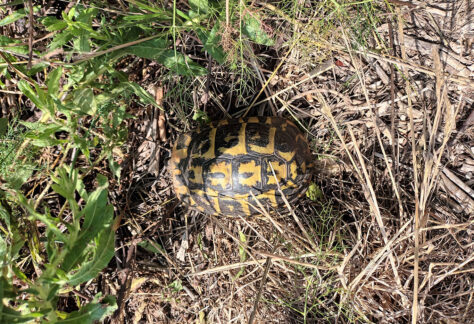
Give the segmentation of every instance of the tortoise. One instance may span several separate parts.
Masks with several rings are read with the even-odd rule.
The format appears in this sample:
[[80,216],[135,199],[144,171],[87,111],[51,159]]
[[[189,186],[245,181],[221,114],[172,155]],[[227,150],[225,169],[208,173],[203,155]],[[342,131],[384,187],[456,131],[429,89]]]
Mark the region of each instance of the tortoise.
[[301,131],[290,120],[279,117],[247,117],[238,119],[216,121],[203,128],[180,135],[173,148],[169,166],[176,195],[184,203],[202,212],[214,215],[218,214],[248,216],[259,212],[255,198],[265,205],[278,209],[284,204],[281,191],[291,203],[305,192],[310,179],[313,159],[307,141]]

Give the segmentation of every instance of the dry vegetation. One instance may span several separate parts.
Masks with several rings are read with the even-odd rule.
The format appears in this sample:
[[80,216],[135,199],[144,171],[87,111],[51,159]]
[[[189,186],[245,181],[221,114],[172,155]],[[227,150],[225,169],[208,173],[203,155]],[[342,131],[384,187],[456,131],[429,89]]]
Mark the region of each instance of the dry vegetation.
[[[119,64],[131,79],[150,91],[164,109],[129,106],[129,136],[124,148],[121,181],[111,186],[110,199],[122,223],[116,231],[116,256],[98,279],[85,285],[76,298],[86,298],[98,291],[117,296],[118,309],[108,321],[120,323],[471,323],[474,319],[474,104],[472,2],[468,0],[420,2],[388,0],[373,2],[368,11],[359,11],[349,3],[335,11],[319,2],[302,1],[299,6],[255,2],[246,10],[259,13],[266,31],[277,42],[269,48],[246,42],[238,42],[238,30],[233,26],[222,27],[223,48],[230,52],[238,46],[242,61],[234,57],[234,68],[224,68],[201,54],[198,41],[190,35],[180,39],[209,71],[207,76],[195,78],[171,77],[159,63],[127,57]],[[247,218],[202,215],[176,201],[167,170],[170,148],[179,133],[196,125],[192,117],[198,111],[204,111],[212,120],[241,115],[279,115],[297,119],[307,133],[318,167],[313,179],[324,195],[315,201],[305,197],[283,214],[267,213]],[[104,164],[95,171],[106,174],[108,167]]]

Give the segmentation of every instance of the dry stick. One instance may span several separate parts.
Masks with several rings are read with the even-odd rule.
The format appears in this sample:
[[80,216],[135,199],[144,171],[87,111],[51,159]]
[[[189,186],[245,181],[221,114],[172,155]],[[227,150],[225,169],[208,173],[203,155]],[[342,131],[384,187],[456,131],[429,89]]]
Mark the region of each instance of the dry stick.
[[433,282],[429,285],[429,288],[433,287],[439,283],[443,280],[448,276],[452,274],[457,270],[461,268],[467,264],[474,260],[474,251],[466,260],[459,264],[455,267],[448,271]]
[[198,276],[210,274],[214,273],[219,272],[227,271],[240,268],[246,266],[255,265],[259,264],[260,265],[264,264],[266,261],[266,259],[257,259],[257,260],[241,262],[226,265],[220,266],[188,274],[184,275],[188,277],[194,276]]
[[[437,47],[433,47],[433,54],[436,76],[436,87],[437,105],[435,118],[429,140],[428,144],[428,148],[433,154],[429,156],[425,164],[425,169],[423,174],[423,178],[421,183],[418,204],[415,216],[415,255],[414,278],[414,298],[412,312],[412,323],[415,324],[418,316],[419,273],[419,236],[420,228],[425,226],[425,222],[429,221],[425,217],[426,204],[437,180],[441,163],[442,154],[447,144],[452,131],[455,126],[455,117],[458,113],[461,106],[461,103],[454,113],[447,97],[447,86],[444,81],[444,77]],[[435,147],[435,139],[441,119],[443,105],[447,115],[443,132],[444,132],[443,142],[440,148],[436,152]],[[413,146],[414,130],[412,127],[412,144]],[[416,167],[416,161],[414,160],[414,167]]]
[[[282,234],[285,232],[283,230],[275,220],[271,217],[262,204],[256,197],[254,193],[251,191],[250,190],[250,194],[257,204],[259,208],[258,211],[266,217],[278,231],[281,235]],[[256,207],[253,208],[257,209]]]
[[[435,140],[433,135],[433,142],[429,144],[433,151],[434,162],[433,169],[433,173],[426,177],[428,184],[428,191],[424,196],[422,195],[423,200],[419,199],[422,202],[421,209],[424,212],[427,199],[434,186],[441,167],[441,162],[442,154],[449,141],[452,132],[455,127],[456,117],[462,105],[462,94],[458,106],[454,112],[447,96],[447,90],[448,86],[444,85],[442,93],[441,90],[441,83],[438,87],[440,91],[437,92],[438,104],[436,115],[441,115],[442,107],[444,102],[446,114],[445,119],[445,123],[443,131],[443,141],[441,146],[436,152],[434,148]],[[436,69],[438,73],[437,82],[444,83],[442,80],[442,75],[441,64],[438,53],[437,51],[433,53]],[[434,125],[437,127],[433,129],[433,134],[439,125]],[[438,117],[438,124],[441,117]],[[424,216],[424,213],[420,214]],[[426,224],[422,224],[423,227]]]
[[305,237],[311,245],[315,253],[319,250],[317,245],[314,242],[312,238],[311,238],[301,222],[290,205],[283,191],[282,190],[277,177],[274,171],[274,169],[271,162],[269,162],[273,175],[279,191],[283,200],[284,201],[287,208],[290,212],[292,215],[295,221],[304,235]]
[[[256,73],[258,79],[261,85],[264,88],[265,94],[268,97],[272,96],[271,91],[267,86],[266,88],[264,80],[265,77],[260,67],[257,63],[255,59],[256,58],[251,58],[251,63]],[[276,108],[273,101],[268,101],[270,105],[273,115],[276,115]]]
[[[375,218],[381,231],[384,242],[386,245],[388,242],[388,238],[383,221],[379,207],[377,201],[375,192],[368,173],[365,164],[364,160],[351,127],[347,125],[355,149],[366,181],[365,185],[369,191],[371,199],[368,199],[370,197],[366,197],[373,211],[375,215]],[[390,261],[394,274],[395,280],[400,287],[402,287],[401,281],[398,272],[396,265],[395,260],[393,253],[390,253],[389,256]],[[385,158],[386,161],[386,155]]]
[[[352,49],[352,52],[381,60],[390,63],[399,65],[409,69],[412,69],[432,76],[436,76],[436,72],[431,69],[426,67],[413,64],[407,62],[390,56],[368,51],[363,51]],[[474,86],[474,82],[468,78],[458,75],[453,75],[446,73],[442,74],[450,81],[456,82],[457,84],[469,86]],[[347,49],[334,45],[326,46],[335,51],[347,53]]]
[[21,78],[29,83],[34,86],[36,85],[36,82],[19,70],[17,69],[3,53],[4,52],[0,51],[0,56],[11,69]]
[[230,8],[229,2],[231,1],[227,0],[225,2],[225,12],[226,24],[226,28],[229,28],[230,22],[230,13],[229,6]]
[[[326,266],[316,265],[309,263],[297,261],[291,258],[277,255],[263,251],[255,251],[258,253],[271,258],[275,260],[278,260],[297,265],[314,269],[323,270],[332,270],[337,268],[335,267],[330,267]],[[298,257],[302,257],[304,256],[300,256]]]
[[298,39],[295,39],[294,41],[283,58],[282,58],[280,62],[267,80],[262,88],[259,92],[254,98],[254,99],[246,110],[242,116],[243,117],[245,117],[253,106],[254,106],[256,102],[259,97],[263,92],[270,82],[274,77],[277,73],[283,64],[284,63],[296,44]]
[[254,105],[258,105],[272,99],[277,97],[282,94],[294,88],[295,88],[301,84],[306,82],[333,68],[335,65],[332,59],[324,62],[316,69],[312,71],[309,75],[300,81],[288,87],[277,92],[271,96],[261,100],[258,102]]
[[[418,313],[418,298],[419,276],[418,278],[419,270],[419,186],[417,164],[416,153],[415,130],[414,126],[413,109],[411,98],[411,87],[408,79],[406,79],[405,89],[406,88],[408,107],[408,113],[410,121],[412,157],[414,180],[415,202],[415,227],[414,231],[415,249],[414,258],[415,256],[413,274],[414,278],[413,285],[412,317],[412,323],[416,324]],[[401,13],[400,12],[399,8],[396,8],[398,25],[398,33],[401,50],[401,55],[403,60],[406,60],[406,50],[404,44],[404,37]],[[408,76],[408,68],[406,65],[402,65],[402,70],[404,74]]]
[[[262,292],[266,282],[266,278],[268,274],[269,268],[270,270],[271,261],[271,257],[267,257],[267,259],[265,265],[265,270],[261,279],[259,288],[258,293],[255,299],[253,308],[248,324],[253,324],[254,319],[257,311],[259,301],[261,297]],[[276,244],[275,247],[276,249]]]
[[322,107],[321,111],[329,120],[335,132],[342,144],[344,149],[352,164],[360,180],[362,180],[362,175],[355,161],[346,144],[338,126],[330,109],[325,100],[320,93],[315,93],[317,94],[316,99],[320,102]]
[[24,94],[20,91],[16,91],[4,90],[0,90],[0,93],[12,94],[17,95],[21,95]]
[[251,231],[253,231],[258,238],[264,242],[269,246],[273,245],[262,235],[249,223],[247,219],[246,219],[242,216],[239,214],[237,215],[244,224],[249,227]]
[[464,192],[468,195],[473,199],[474,199],[474,189],[472,189],[460,179],[451,171],[445,167],[442,169],[442,173],[447,177],[454,183]]
[[[212,93],[214,92],[209,92],[209,97],[214,100],[215,103],[222,112],[227,119],[232,119],[232,117],[225,108],[222,104],[220,100]],[[197,78],[197,81],[203,86],[205,86],[204,82],[200,79],[202,78]]]
[[[200,271],[194,273],[186,274],[187,277],[205,275],[214,273],[219,272],[227,271],[240,268],[244,266],[254,265],[258,265],[262,267],[261,265],[267,261],[267,259],[256,259],[252,261],[247,261],[229,264],[208,269]],[[308,268],[320,270],[332,270],[337,268],[335,267],[330,267],[319,265],[315,265],[310,263],[298,261],[290,257],[281,256],[262,251],[257,251],[255,252],[273,260],[280,261]],[[300,258],[304,256],[298,256],[294,258]]]
[[[395,72],[394,65],[390,63],[390,87],[391,109],[391,126],[392,148],[393,170],[394,176],[393,185],[397,196],[399,213],[400,219],[401,224],[403,220],[403,207],[398,190],[399,170],[398,163],[399,157],[397,153],[398,146],[396,146],[395,119],[396,112],[395,97]],[[395,57],[395,48],[393,30],[392,21],[390,20],[388,24],[389,28],[390,47],[392,55]],[[386,167],[390,170],[389,166]],[[378,127],[375,125],[376,129]]]
[[[362,243],[361,239],[356,244],[351,250],[344,258],[341,264],[337,267],[337,271],[339,276],[339,279],[345,290],[349,290],[347,286],[347,283],[344,276],[344,270],[350,260],[357,251],[357,250]],[[345,295],[343,298],[345,299]]]
[[[392,101],[391,100],[387,101],[386,101],[372,105],[372,104],[364,106],[352,106],[355,107],[351,109],[358,111],[362,110],[369,109],[372,107],[377,108],[383,107],[385,105],[391,105]],[[426,87],[421,90],[412,94],[411,93],[411,97],[416,97],[414,96],[420,95],[429,90],[432,90],[428,87]],[[394,102],[396,103],[407,99],[408,95],[403,95],[405,96],[397,96],[397,97]]]
[[28,58],[27,69],[31,69],[32,63],[33,48],[33,44],[34,22],[33,9],[32,0],[28,0],[28,4],[29,18],[28,17],[29,23],[29,31],[28,48],[29,52],[28,53]]
[[372,257],[371,261],[367,264],[363,271],[360,272],[352,281],[349,285],[349,290],[354,290],[354,287],[358,285],[359,283],[364,277],[369,278],[372,273],[376,270],[378,265],[383,261],[383,257],[391,254],[391,247],[397,244],[410,237],[411,236],[407,236],[399,238],[399,237],[411,223],[411,219],[405,223],[395,235],[387,242],[383,248],[378,251],[376,255]]
[[[406,6],[412,8],[416,8],[417,6],[417,5],[407,1],[393,0],[387,0],[388,2],[393,4],[395,5]],[[397,9],[398,11],[398,8]]]
[[[366,197],[374,213],[385,244],[388,242],[388,238],[378,204],[376,195],[366,168],[364,160],[359,148],[351,127],[347,125],[361,166],[364,174],[366,188],[369,191],[371,198]],[[375,113],[372,110],[372,116],[374,119],[374,126],[380,146],[384,155],[384,160],[387,166],[400,206],[401,204],[401,199],[389,164],[380,135],[380,131],[377,125]],[[394,254],[390,253],[389,257],[396,283],[400,288],[402,286],[396,265]],[[367,103],[370,102],[367,89],[365,85],[365,80],[360,71],[358,64],[354,64],[356,72],[361,83]],[[348,43],[346,35],[343,30],[343,38],[350,56],[353,62],[356,62],[353,57],[351,49]]]

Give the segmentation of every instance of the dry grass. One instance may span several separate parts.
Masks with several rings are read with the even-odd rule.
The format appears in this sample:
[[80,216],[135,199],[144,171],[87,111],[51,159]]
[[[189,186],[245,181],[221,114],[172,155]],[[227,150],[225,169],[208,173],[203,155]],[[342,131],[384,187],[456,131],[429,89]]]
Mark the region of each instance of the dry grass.
[[[404,322],[430,323],[434,322],[467,323],[473,318],[474,248],[472,238],[474,218],[471,174],[473,157],[472,146],[472,81],[464,72],[473,66],[450,66],[449,62],[464,62],[472,58],[472,53],[463,51],[455,35],[466,35],[468,16],[466,4],[461,1],[454,3],[458,16],[457,27],[448,30],[446,26],[454,12],[442,4],[425,7],[397,6],[377,28],[378,36],[363,45],[343,26],[334,26],[338,32],[330,37],[308,37],[316,32],[306,23],[277,11],[279,21],[299,37],[282,51],[281,58],[272,70],[264,70],[255,59],[252,64],[266,98],[255,97],[250,105],[239,113],[269,113],[261,106],[267,103],[270,111],[297,118],[307,132],[315,153],[324,167],[314,179],[324,192],[324,202],[317,203],[304,199],[285,214],[269,214],[262,205],[262,216],[249,218],[211,217],[197,214],[174,202],[165,170],[161,169],[159,179],[136,174],[132,203],[129,207],[129,221],[124,225],[135,237],[132,247],[147,241],[160,249],[154,255],[138,247],[131,266],[133,278],[126,303],[130,322],[141,320],[165,322],[229,323]],[[420,41],[424,47],[429,34],[430,54],[413,46],[414,28],[422,29]],[[442,46],[432,29],[443,34],[451,49]],[[173,115],[168,115],[169,121],[179,124]],[[202,94],[203,88],[198,86],[195,91]],[[380,40],[387,40],[381,48]]]
[[[472,126],[473,82],[464,71],[473,67],[461,64],[473,58],[471,52],[463,50],[458,37],[465,37],[469,20],[466,2],[457,1],[448,9],[444,3],[412,7],[398,4],[377,27],[378,36],[363,45],[342,25],[333,27],[338,31],[330,37],[322,31],[319,39],[307,23],[277,11],[279,22],[298,36],[291,46],[281,51],[281,58],[272,70],[264,70],[255,59],[253,65],[267,99],[256,96],[249,107],[239,112],[252,114],[273,112],[297,118],[307,132],[316,156],[323,167],[314,179],[325,194],[322,203],[303,199],[286,214],[269,214],[262,205],[262,216],[249,218],[211,217],[194,213],[174,201],[165,169],[161,169],[158,178],[148,176],[138,169],[127,181],[133,182],[124,230],[134,235],[118,252],[124,255],[133,248],[134,256],[128,265],[130,281],[123,310],[129,322],[206,323],[311,323],[327,322],[354,323],[360,322],[469,323],[474,317],[474,247],[472,239],[474,228],[474,210],[472,188]],[[414,46],[418,35],[422,45],[431,47],[429,54]],[[456,11],[456,27],[447,27]],[[205,89],[197,84],[194,91],[202,94]],[[146,251],[143,247],[155,247],[156,254]],[[182,123],[170,114],[170,123]],[[175,130],[170,128],[171,138],[176,138]],[[462,65],[448,65],[455,61]]]

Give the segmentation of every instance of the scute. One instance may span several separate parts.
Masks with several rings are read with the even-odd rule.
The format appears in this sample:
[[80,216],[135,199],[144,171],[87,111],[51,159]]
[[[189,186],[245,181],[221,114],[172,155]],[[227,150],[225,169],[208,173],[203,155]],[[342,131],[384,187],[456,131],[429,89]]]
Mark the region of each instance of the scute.
[[307,141],[297,127],[287,119],[276,117],[249,117],[235,120],[224,120],[211,123],[208,127],[181,135],[174,145],[169,166],[171,171],[175,192],[180,200],[201,211],[211,214],[219,214],[245,216],[259,212],[256,198],[262,204],[276,209],[282,206],[283,200],[280,193],[280,188],[290,202],[305,192],[312,165],[312,158]]

